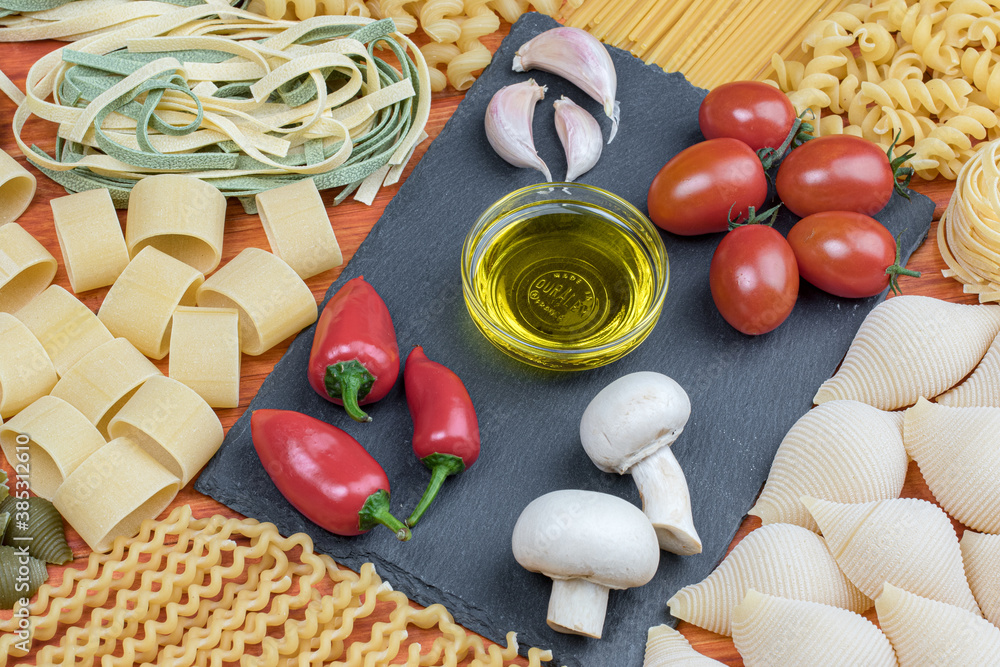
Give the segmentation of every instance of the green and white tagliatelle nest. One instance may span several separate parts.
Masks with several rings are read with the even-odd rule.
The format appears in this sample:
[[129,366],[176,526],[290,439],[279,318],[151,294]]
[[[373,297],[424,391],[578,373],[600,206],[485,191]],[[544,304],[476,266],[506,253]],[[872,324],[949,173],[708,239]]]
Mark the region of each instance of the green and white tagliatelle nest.
[[[327,15],[300,22],[273,20],[221,4],[190,6],[75,42],[41,58],[31,68],[13,122],[15,139],[28,160],[70,192],[107,187],[117,208],[126,207],[131,187],[142,177],[165,172],[189,174],[209,182],[227,196],[238,197],[251,213],[255,194],[311,177],[319,190],[342,187],[335,204],[356,190],[355,198],[370,204],[381,185],[397,182],[416,145],[424,139],[431,94],[426,63],[417,46],[397,31],[392,21]],[[57,124],[54,154],[24,143],[20,135],[31,115]]]

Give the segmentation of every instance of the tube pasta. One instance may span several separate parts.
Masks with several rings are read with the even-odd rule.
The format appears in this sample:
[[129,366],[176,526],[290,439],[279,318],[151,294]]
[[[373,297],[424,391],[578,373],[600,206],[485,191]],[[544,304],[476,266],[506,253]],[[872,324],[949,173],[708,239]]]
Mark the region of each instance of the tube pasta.
[[841,570],[864,594],[872,598],[879,596],[885,583],[906,587],[922,595],[958,606],[976,614],[980,613],[963,572],[959,544],[950,520],[940,508],[926,501],[912,498],[904,498],[856,504],[842,504],[803,497],[803,502],[817,521]]
[[258,248],[247,248],[208,279],[197,291],[197,306],[215,308],[235,308],[239,314],[240,344],[241,352],[258,356],[317,320],[318,313],[316,302],[311,292],[302,280],[284,261],[272,254]]
[[256,194],[256,203],[262,225],[273,253],[288,264],[303,280],[324,272],[343,263],[342,254],[322,199],[313,179],[304,179],[295,183]]
[[24,324],[8,313],[0,313],[0,417],[7,419],[13,416],[52,389],[58,379],[52,363],[41,344]]
[[129,262],[129,254],[108,189],[94,189],[50,200],[55,229],[70,283],[74,292],[78,293],[113,284]]
[[822,384],[813,400],[818,404],[837,399],[857,400],[884,410],[892,410],[913,405],[920,396],[933,397],[952,387],[970,372],[983,357],[1000,329],[1000,307],[955,304],[924,296],[906,295],[885,300],[871,311],[861,325],[840,368],[834,376]]
[[46,249],[18,224],[11,223],[0,226],[0,312],[15,313],[49,285],[54,277],[57,269],[57,261]]
[[861,613],[871,606],[871,600],[855,587],[841,571],[823,539],[808,529],[788,524],[774,524],[751,531],[704,581],[682,588],[667,603],[673,616],[719,634],[732,635],[732,611],[750,589],[790,598],[811,600]]
[[63,375],[52,390],[51,395],[64,400],[79,410],[93,424],[97,427],[102,436],[107,437],[107,426],[111,419],[147,379],[163,374],[131,344],[126,339],[117,338],[96,348],[86,355]]
[[115,539],[120,536],[132,537],[138,532],[143,521],[156,517],[167,507],[180,488],[178,479],[153,459],[133,440],[124,437],[115,439],[93,453],[68,476],[52,498],[54,506],[94,551],[102,552],[110,550]]
[[995,472],[1000,465],[1000,441],[996,438],[1000,426],[1000,408],[984,407],[953,408],[934,404],[920,398],[915,406],[905,412],[904,441],[907,453],[916,461],[926,482],[935,499],[948,514],[973,530],[990,533],[1000,533],[1000,485]]
[[112,286],[101,305],[98,316],[114,336],[126,339],[145,355],[154,359],[162,359],[168,352],[173,313],[178,305],[194,306],[197,291],[204,281],[204,276],[189,265],[148,245],[135,256]]
[[887,583],[884,592],[875,602],[879,623],[883,631],[892,643],[901,667],[916,667],[922,665],[990,665],[1000,653],[1000,629],[965,609],[927,598]]
[[62,376],[81,358],[97,347],[113,340],[113,337],[106,327],[89,308],[59,285],[51,285],[14,315],[38,338],[52,362],[58,375]]
[[225,223],[226,197],[216,188],[203,180],[184,174],[160,174],[144,178],[135,184],[129,198],[125,238],[130,256],[134,259],[140,251],[147,247],[152,247],[187,264],[202,274],[207,274],[216,269],[221,261]]
[[[33,557],[52,564],[64,564],[74,559],[66,539],[62,519],[49,500],[36,496],[32,496],[26,499],[27,507],[24,511],[28,517],[26,522],[16,521],[8,526],[3,536],[3,543],[8,546],[26,546],[28,553]],[[18,511],[17,504],[21,501],[9,496],[0,506],[0,511],[13,516]]]
[[1000,578],[996,577],[1000,569],[1000,535],[985,535],[967,529],[963,534],[960,543],[965,571],[975,598],[986,619],[1000,628]]
[[702,655],[693,649],[685,637],[674,629],[665,624],[648,628],[643,667],[710,667],[724,664]]
[[181,382],[196,392],[213,408],[229,408],[238,407],[241,359],[239,343],[239,315],[235,309],[178,307],[174,313],[169,358],[169,376]]
[[834,400],[823,404],[808,412],[794,424],[779,446],[763,489],[757,501],[747,514],[760,517],[764,525],[775,523],[791,523],[816,531],[820,529],[799,499],[802,495],[847,503],[857,503],[899,497],[905,481],[908,460],[902,437],[902,414],[885,412],[856,401]]
[[[16,446],[26,446],[31,463],[31,491],[40,497],[50,500],[58,487],[69,474],[92,453],[104,445],[105,440],[90,421],[74,407],[61,399],[51,396],[42,396],[0,427],[0,444],[7,461],[15,461]],[[18,444],[18,439],[23,433],[22,442]]]
[[788,599],[760,593],[751,589],[733,612],[733,639],[737,649],[748,667],[761,665],[794,667],[805,664],[850,665],[864,665],[868,667],[898,667],[894,651],[888,639],[875,625],[861,615],[840,608],[813,602]]
[[[84,570],[67,569],[59,585],[43,587],[28,608],[37,662],[48,664],[99,661],[104,665],[150,663],[178,665],[240,663],[271,666],[323,664],[364,665],[404,661],[406,665],[454,664],[472,658],[470,665],[502,667],[517,658],[518,645],[512,632],[506,646],[485,648],[481,639],[466,634],[439,603],[420,610],[379,578],[371,564],[364,564],[359,574],[338,568],[331,559],[313,552],[311,539],[302,533],[282,538],[273,525],[221,517],[194,519],[189,506],[178,507],[162,522],[144,521],[136,538],[118,537],[108,554],[91,553]],[[404,645],[407,626],[436,627],[443,633],[427,651],[417,644]],[[550,653],[534,648],[526,651],[530,667],[551,659]],[[9,634],[0,636],[0,648],[9,648],[11,657],[23,657]],[[0,622],[0,632],[16,629],[16,619]],[[0,651],[0,666],[8,665],[8,651]],[[360,633],[367,637],[349,642],[348,637]]]
[[14,221],[25,211],[34,196],[36,188],[36,181],[34,176],[6,152],[0,150],[0,226]]
[[159,376],[148,379],[111,420],[108,427],[110,437],[115,439],[127,437],[135,441],[157,462],[181,480],[179,486],[184,487],[201,469],[221,446],[224,434],[221,422],[207,402],[191,389],[175,379]]

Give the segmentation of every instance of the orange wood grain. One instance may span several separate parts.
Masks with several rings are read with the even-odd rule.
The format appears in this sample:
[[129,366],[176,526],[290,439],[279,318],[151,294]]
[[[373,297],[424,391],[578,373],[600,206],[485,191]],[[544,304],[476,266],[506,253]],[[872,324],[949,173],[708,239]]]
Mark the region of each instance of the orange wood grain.
[[[351,258],[398,189],[398,185],[381,190],[373,206],[367,207],[351,200],[328,210],[346,261]],[[932,228],[930,237],[914,255],[909,266],[925,272],[922,278],[901,277],[900,284],[905,293],[926,295],[958,302],[974,303],[975,298],[964,294],[958,284],[940,275],[944,265],[937,251]],[[34,201],[18,222],[35,236],[61,263],[54,283],[70,289],[53,228],[49,200],[66,193],[33,167],[28,166],[38,179],[38,189]],[[227,430],[243,412],[269,372],[287,348],[288,340],[260,357],[243,357],[239,408],[217,411]],[[258,218],[245,214],[234,201],[228,209],[223,264],[245,247],[269,248]],[[0,45],[0,67],[23,89],[24,78],[30,66],[39,56],[61,45],[51,42]],[[700,652],[729,665],[743,665],[730,638],[718,636],[683,622],[679,627]],[[433,141],[463,97],[451,89],[435,96],[427,130]],[[178,495],[171,507],[188,503],[198,517],[216,514],[236,516],[231,510],[187,486]],[[0,117],[5,121],[0,129],[0,147],[26,165],[13,139],[9,121],[16,107],[4,97],[0,99]],[[938,218],[952,192],[952,184],[942,179],[926,182],[917,179],[912,186],[935,200]],[[36,120],[29,123],[24,138],[30,145],[33,141],[51,152],[53,127]],[[903,495],[932,499],[915,467],[911,466]],[[318,301],[342,270],[337,268],[310,279],[307,283]],[[68,532],[77,567],[88,556],[88,548],[70,528]],[[106,288],[79,295],[95,313],[107,292]],[[409,641],[433,640],[433,632],[412,628]],[[746,519],[733,544],[760,523],[758,519]],[[429,141],[419,146],[406,174],[410,171],[427,149]],[[61,568],[50,566],[53,582],[61,580]],[[486,42],[495,49],[505,31]],[[328,205],[332,203],[332,193],[324,193]],[[157,364],[166,373],[165,361]],[[120,212],[120,221],[124,223],[124,212]]]

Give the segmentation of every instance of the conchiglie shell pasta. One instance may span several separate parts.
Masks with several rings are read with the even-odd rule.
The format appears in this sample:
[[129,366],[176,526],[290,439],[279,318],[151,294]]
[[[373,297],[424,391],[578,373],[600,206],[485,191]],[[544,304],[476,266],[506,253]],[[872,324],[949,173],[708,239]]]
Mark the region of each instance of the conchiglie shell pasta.
[[1000,412],[1000,408],[986,407],[950,407],[937,405],[922,399],[905,413],[904,440],[907,452],[917,463],[931,493],[945,511],[969,528],[986,533],[1000,533]]
[[996,626],[1000,627],[1000,535],[985,535],[966,529],[960,543],[966,575],[973,593],[985,617]]
[[856,401],[838,400],[822,404],[807,413],[794,424],[780,444],[763,490],[749,514],[761,517],[764,525],[775,523],[792,523],[818,532],[817,523],[799,499],[806,496],[847,503],[857,503],[898,497],[904,484],[908,462],[902,439],[902,414],[886,412]]
[[694,649],[683,635],[667,625],[660,625],[649,628],[647,636],[643,667],[711,667],[724,664],[699,653]]
[[964,609],[917,595],[887,583],[883,593],[875,602],[880,627],[892,644],[901,667],[966,667],[996,665],[1000,650],[1000,630],[985,620]]
[[790,524],[774,524],[751,531],[704,581],[680,589],[668,602],[671,613],[676,617],[719,634],[731,635],[732,610],[751,588],[779,596],[825,603],[860,613],[870,607],[871,601],[844,576],[822,538],[810,530]]
[[1000,335],[993,340],[985,355],[968,378],[953,388],[936,397],[935,401],[940,404],[953,407],[970,407],[974,406],[993,407],[1000,407]]
[[733,610],[733,640],[747,667],[780,667],[862,665],[866,667],[898,667],[890,641],[874,624],[859,614],[832,606],[808,601],[795,600],[763,594],[751,589],[740,604]]
[[857,400],[884,410],[892,410],[913,405],[919,397],[934,397],[950,388],[971,372],[983,356],[1000,329],[1000,306],[954,304],[925,296],[906,295],[888,299],[870,312],[859,329],[840,368],[834,376],[822,384],[813,400],[818,404],[838,399]]
[[844,574],[867,596],[874,598],[881,594],[883,585],[887,583],[904,587],[927,597],[958,606],[978,615],[980,611],[973,597],[963,570],[959,544],[950,520],[940,508],[924,500],[906,498],[857,504],[842,504],[803,497],[804,503],[819,524],[828,546]]

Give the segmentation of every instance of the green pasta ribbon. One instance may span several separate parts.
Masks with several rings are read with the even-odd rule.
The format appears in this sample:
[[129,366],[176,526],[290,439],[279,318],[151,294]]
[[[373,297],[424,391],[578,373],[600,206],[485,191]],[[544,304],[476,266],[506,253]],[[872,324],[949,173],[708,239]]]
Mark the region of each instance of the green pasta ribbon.
[[[19,502],[27,502],[27,522],[15,520],[9,522],[2,536],[2,544],[11,547],[27,546],[30,555],[43,561],[54,564],[64,564],[74,559],[66,538],[62,517],[50,501],[34,496]],[[0,513],[6,513],[16,520],[18,500],[11,496],[0,502]]]
[[[320,16],[292,25],[240,10],[197,5],[83,40],[43,58],[33,65],[27,79],[27,98],[19,107],[14,120],[15,138],[28,159],[70,193],[107,187],[117,208],[126,207],[131,188],[140,178],[162,172],[183,173],[202,178],[255,213],[255,194],[311,177],[319,189],[343,188],[333,203],[350,196],[370,204],[381,185],[396,182],[418,142],[422,141],[431,103],[427,65],[415,44],[397,31],[392,19],[375,20],[358,17]],[[55,122],[59,127],[52,152],[25,144],[19,135],[31,115]]]

